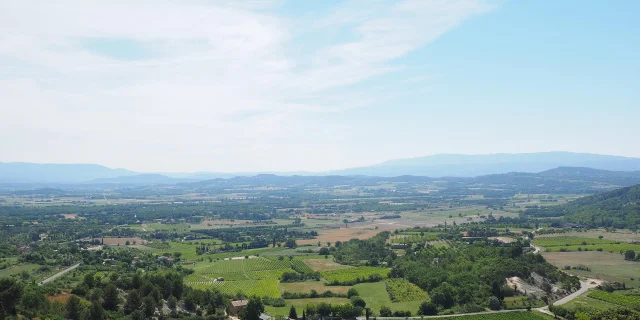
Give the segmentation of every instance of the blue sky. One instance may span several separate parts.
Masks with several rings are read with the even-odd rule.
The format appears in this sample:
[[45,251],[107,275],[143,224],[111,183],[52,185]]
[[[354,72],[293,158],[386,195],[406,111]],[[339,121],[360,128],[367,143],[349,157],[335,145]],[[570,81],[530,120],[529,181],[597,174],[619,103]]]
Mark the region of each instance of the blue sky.
[[636,139],[640,136],[639,45],[640,24],[634,16],[640,9],[638,1],[272,1],[141,1],[94,4],[69,0],[58,3],[8,2],[0,3],[0,28],[7,31],[0,35],[0,95],[3,99],[0,123],[0,161],[94,163],[145,171],[319,171],[367,165],[392,159],[442,153],[484,154],[501,152],[572,151],[640,157]]

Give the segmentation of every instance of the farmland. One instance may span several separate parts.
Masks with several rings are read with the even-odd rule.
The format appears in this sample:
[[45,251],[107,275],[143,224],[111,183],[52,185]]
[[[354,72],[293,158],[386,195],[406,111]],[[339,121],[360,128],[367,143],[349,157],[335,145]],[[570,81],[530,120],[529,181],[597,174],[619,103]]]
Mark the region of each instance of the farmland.
[[603,291],[597,290],[589,292],[588,297],[623,306],[632,308],[637,310],[640,309],[640,296],[630,296],[614,293],[610,293]]
[[390,278],[386,280],[385,279],[386,289],[389,294],[391,301],[396,302],[423,301],[428,300],[429,298],[428,294],[414,284],[402,278]]
[[386,289],[386,286],[384,282],[377,282],[373,283],[360,283],[352,287],[357,290],[368,306],[372,309],[374,313],[379,314],[380,308],[383,306],[389,307],[393,311],[409,311],[413,314],[416,314],[419,306],[422,301],[396,302],[391,301],[391,299]]
[[322,281],[308,281],[304,282],[280,283],[280,287],[281,287],[283,291],[297,293],[308,293],[314,290],[319,293],[321,293],[329,290],[335,293],[342,294],[346,294],[351,287],[349,286],[328,286]]
[[602,279],[608,281],[623,283],[624,281],[628,286],[640,287],[640,282],[638,278],[638,270],[640,266],[638,262],[628,261],[618,252],[611,253],[607,252],[590,251],[584,252],[543,252],[543,257],[549,262],[559,268],[566,266],[574,267],[579,266],[586,266],[589,270],[572,269],[570,273],[581,276]]
[[581,246],[592,245],[615,244],[621,242],[615,240],[592,238],[576,237],[560,236],[555,237],[537,238],[534,241],[536,245],[541,246],[546,248],[550,247],[567,246],[576,246],[583,245]]
[[321,272],[322,277],[331,284],[340,285],[350,285],[362,282],[372,282],[386,278],[389,272],[389,269],[374,267],[355,267],[351,268],[347,268],[335,270]]

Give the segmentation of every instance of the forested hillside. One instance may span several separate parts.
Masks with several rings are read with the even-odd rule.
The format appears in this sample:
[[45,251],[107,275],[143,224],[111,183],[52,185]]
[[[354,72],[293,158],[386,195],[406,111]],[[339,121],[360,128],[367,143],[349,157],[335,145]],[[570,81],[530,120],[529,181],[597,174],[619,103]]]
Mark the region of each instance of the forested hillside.
[[533,208],[528,209],[526,214],[539,217],[553,217],[564,216],[567,221],[595,227],[600,226],[622,228],[629,228],[633,230],[640,228],[640,184],[635,186],[627,187],[596,195],[581,198],[562,206]]

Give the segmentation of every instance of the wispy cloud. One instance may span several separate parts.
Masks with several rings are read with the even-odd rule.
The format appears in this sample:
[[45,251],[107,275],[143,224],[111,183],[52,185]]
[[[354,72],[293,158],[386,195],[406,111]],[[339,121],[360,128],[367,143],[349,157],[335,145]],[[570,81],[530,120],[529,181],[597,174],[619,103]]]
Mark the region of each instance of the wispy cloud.
[[[348,1],[337,6],[334,12],[303,22],[293,16],[277,14],[281,1],[68,1],[4,1],[0,4],[0,92],[3,102],[0,130],[1,141],[5,161],[96,162],[142,170],[273,170],[324,169],[346,165],[339,155],[341,147],[331,144],[349,134],[350,128],[312,118],[315,112],[336,112],[355,107],[366,107],[390,94],[350,86],[404,68],[393,61],[426,45],[470,17],[490,10],[492,6],[480,1]],[[297,54],[296,47],[314,41],[298,30],[311,30],[312,35],[326,33],[335,36],[327,43],[317,43],[309,54]],[[22,145],[40,145],[29,149],[15,148],[17,140]]]

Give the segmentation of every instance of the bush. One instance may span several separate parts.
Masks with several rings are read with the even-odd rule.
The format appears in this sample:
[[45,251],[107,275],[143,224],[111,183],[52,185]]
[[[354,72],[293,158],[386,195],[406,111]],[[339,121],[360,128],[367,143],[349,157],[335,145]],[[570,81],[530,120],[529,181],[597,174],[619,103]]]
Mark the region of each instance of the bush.
[[393,315],[391,309],[388,307],[383,305],[380,309],[380,313],[379,311],[381,317],[391,317]]
[[501,308],[501,304],[500,300],[496,297],[495,296],[491,296],[489,299],[488,305],[491,310],[500,310]]
[[350,288],[347,293],[347,297],[350,298],[353,296],[359,296],[359,295],[358,291],[354,288]]
[[438,310],[437,311],[437,307],[434,303],[425,301],[421,303],[421,304],[418,311],[418,315],[436,315]]

